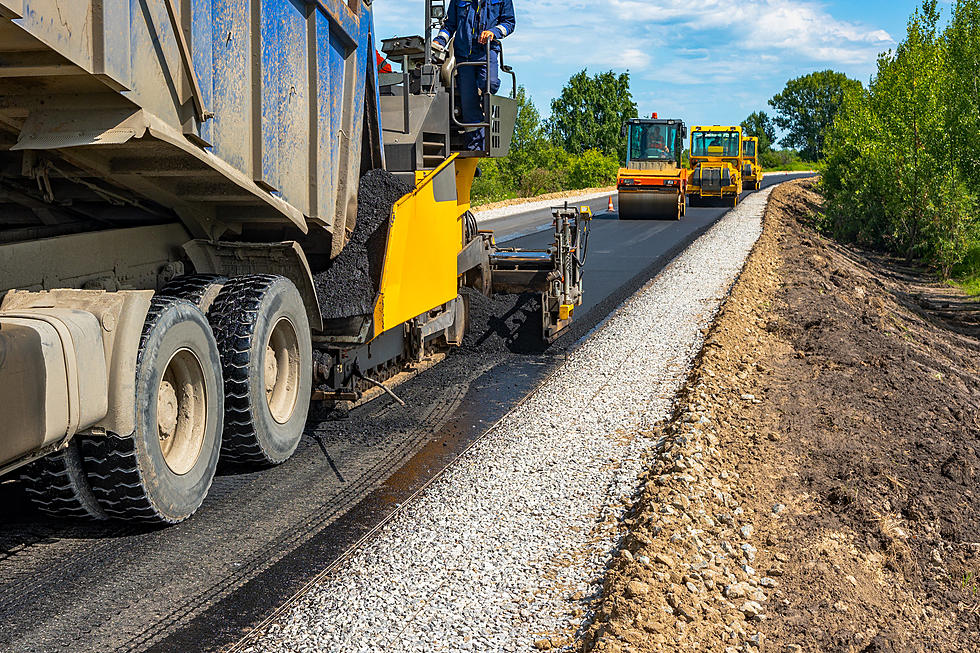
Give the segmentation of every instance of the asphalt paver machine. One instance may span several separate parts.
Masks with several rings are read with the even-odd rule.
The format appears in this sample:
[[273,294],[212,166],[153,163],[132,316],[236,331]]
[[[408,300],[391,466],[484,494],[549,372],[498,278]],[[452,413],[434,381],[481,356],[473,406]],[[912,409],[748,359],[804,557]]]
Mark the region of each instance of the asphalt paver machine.
[[[467,320],[462,288],[541,293],[543,338],[554,338],[581,300],[581,273],[588,216],[574,210],[555,213],[555,245],[537,252],[503,249],[477,227],[470,211],[470,191],[480,158],[508,152],[516,110],[514,98],[485,93],[487,140],[481,152],[462,152],[453,62],[433,55],[431,33],[445,13],[444,0],[425,1],[425,36],[389,40],[383,47],[401,71],[379,74],[370,0],[271,0],[131,3],[99,0],[0,0],[0,407],[0,476],[18,472],[38,506],[52,514],[173,524],[193,515],[205,498],[219,460],[260,467],[282,463],[298,448],[315,387],[328,396],[356,395],[437,348],[459,343]],[[381,209],[372,188],[392,175],[406,190]],[[365,232],[369,206],[382,217]]]

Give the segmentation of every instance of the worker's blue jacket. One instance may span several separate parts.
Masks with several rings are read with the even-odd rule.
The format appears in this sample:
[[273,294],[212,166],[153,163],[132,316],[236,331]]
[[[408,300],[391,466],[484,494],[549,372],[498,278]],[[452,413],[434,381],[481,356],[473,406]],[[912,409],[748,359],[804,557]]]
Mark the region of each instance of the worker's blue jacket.
[[516,24],[513,0],[451,0],[446,19],[437,39],[444,45],[455,35],[455,49],[457,57],[463,60],[483,58],[485,47],[478,42],[482,31],[492,31],[498,39],[502,39],[514,32]]

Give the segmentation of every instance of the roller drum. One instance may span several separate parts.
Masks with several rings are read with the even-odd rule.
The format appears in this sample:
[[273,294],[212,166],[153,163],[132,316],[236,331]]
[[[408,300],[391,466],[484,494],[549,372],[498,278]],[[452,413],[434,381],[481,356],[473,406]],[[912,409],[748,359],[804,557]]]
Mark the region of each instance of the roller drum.
[[680,219],[681,215],[680,197],[679,193],[647,192],[619,192],[619,219],[633,220],[642,219]]

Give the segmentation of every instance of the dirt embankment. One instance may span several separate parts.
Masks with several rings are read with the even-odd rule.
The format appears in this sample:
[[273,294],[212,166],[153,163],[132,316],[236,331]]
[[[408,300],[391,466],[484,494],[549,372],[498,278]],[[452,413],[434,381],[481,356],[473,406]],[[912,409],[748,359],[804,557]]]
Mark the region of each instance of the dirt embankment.
[[980,500],[977,496],[980,446],[980,347],[977,304],[916,270],[827,241],[806,226],[821,205],[813,180],[783,185],[772,194],[763,235],[711,333],[673,420],[662,429],[663,445],[627,522],[631,532],[609,573],[594,623],[583,639],[584,651],[799,651],[884,652],[980,651]]

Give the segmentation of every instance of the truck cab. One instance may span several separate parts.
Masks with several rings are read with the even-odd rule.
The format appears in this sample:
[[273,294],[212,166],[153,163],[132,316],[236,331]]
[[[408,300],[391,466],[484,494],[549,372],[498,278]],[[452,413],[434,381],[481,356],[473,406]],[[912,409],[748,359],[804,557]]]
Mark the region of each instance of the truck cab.
[[696,126],[691,130],[690,149],[690,163],[691,169],[688,192],[691,205],[704,205],[716,203],[732,207],[736,206],[743,189],[742,169],[743,165],[742,148],[742,129],[736,126],[716,126]]

